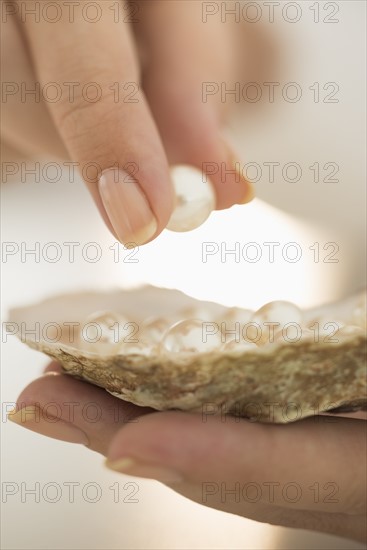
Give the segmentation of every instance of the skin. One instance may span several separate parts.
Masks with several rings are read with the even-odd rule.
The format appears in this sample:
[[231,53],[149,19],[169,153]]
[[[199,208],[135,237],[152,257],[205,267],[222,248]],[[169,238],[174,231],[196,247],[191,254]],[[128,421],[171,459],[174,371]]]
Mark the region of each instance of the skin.
[[[138,180],[158,223],[154,239],[166,226],[175,203],[168,170],[170,164],[190,164],[201,169],[203,162],[223,163],[230,170],[236,156],[221,134],[227,108],[216,96],[202,102],[202,82],[235,82],[237,73],[236,37],[232,27],[212,18],[203,26],[201,19],[202,6],[200,1],[173,2],[159,1],[137,2],[139,16],[137,23],[115,22],[106,2],[100,2],[103,17],[92,26],[78,16],[72,24],[64,13],[58,23],[24,21],[19,14],[22,2],[9,1],[11,9],[3,28],[2,76],[4,81],[33,88],[36,83],[97,82],[105,92],[116,82],[132,82],[139,86],[137,103],[116,102],[113,93],[106,93],[101,101],[89,103],[77,92],[73,103],[64,98],[56,102],[21,100],[20,93],[9,96],[2,110],[1,131],[6,150],[33,158],[40,155],[76,161],[80,167],[95,161],[101,169],[86,184],[107,226],[115,234],[98,189],[98,173],[116,164],[123,166],[130,162],[139,167]],[[84,442],[91,449],[108,458],[110,465],[126,457],[135,459],[136,465],[127,473],[158,479],[188,498],[211,507],[266,523],[321,531],[363,541],[366,535],[365,420],[355,417],[348,418],[319,416],[285,426],[265,425],[227,417],[225,423],[219,417],[209,417],[204,424],[201,416],[177,412],[156,412],[122,402],[101,389],[66,376],[54,362],[47,369],[47,374],[31,383],[18,397],[16,411],[35,404],[41,411],[49,402],[60,403],[59,422],[38,421],[17,422],[31,430],[56,438]],[[219,210],[248,200],[251,193],[247,182],[231,174],[223,184],[219,173],[212,176]],[[261,485],[261,498],[241,498],[219,491],[222,482],[229,491],[236,483],[250,483]],[[281,488],[296,481],[302,493],[297,502],[283,496],[281,490],[269,491],[269,482]],[[88,422],[81,413],[84,404],[97,402],[103,415],[98,423]],[[63,403],[78,402],[73,419]],[[111,416],[111,410],[119,412],[117,420]],[[27,0],[27,7],[32,10],[33,0]]]
[[[232,417],[208,416],[205,423],[201,415],[173,411],[156,412],[148,408],[142,408],[115,398],[102,389],[64,374],[60,365],[54,362],[46,368],[46,373],[26,387],[17,399],[16,411],[35,405],[40,414],[34,421],[17,421],[20,425],[47,436],[85,444],[90,449],[108,458],[107,465],[126,474],[155,479],[164,483],[177,492],[201,504],[261,522],[328,533],[364,542],[366,538],[366,470],[365,466],[366,438],[366,417],[364,413],[336,416],[321,415],[284,425],[262,424]],[[98,404],[101,418],[98,422],[89,422],[82,410],[89,403]],[[127,457],[136,461],[133,467],[122,469],[118,465]],[[54,415],[47,407],[48,403],[58,403],[58,413]],[[71,440],[69,431],[65,433],[65,428],[76,428]],[[67,403],[77,403],[72,414]],[[237,482],[237,493],[231,493]]]
[[[158,224],[153,239],[166,227],[174,206],[174,196],[169,174],[169,164],[189,164],[201,170],[204,162],[222,164],[230,171],[237,157],[222,136],[222,129],[228,104],[213,96],[205,102],[202,98],[202,83],[232,81],[237,73],[236,36],[232,27],[215,18],[203,24],[201,2],[159,1],[133,3],[138,15],[134,16],[131,8],[122,3],[118,22],[109,2],[99,1],[101,18],[92,24],[82,16],[81,10],[75,10],[74,21],[60,0],[60,21],[50,23],[56,15],[51,11],[37,21],[33,17],[24,15],[24,2],[9,1],[3,31],[2,77],[5,82],[32,90],[38,82],[42,90],[48,90],[49,83],[57,83],[63,94],[57,101],[44,101],[44,93],[37,102],[30,94],[22,99],[21,93],[9,93],[4,103],[1,132],[5,145],[31,157],[38,155],[54,156],[77,162],[81,172],[88,163],[97,163],[98,169],[88,171],[86,183],[105,222],[116,236],[98,189],[98,180],[102,171],[117,166],[133,173],[145,195]],[[222,209],[250,200],[252,195],[248,182],[234,173],[227,175],[224,183],[219,170],[211,177],[216,193],[216,209]],[[84,87],[93,82],[103,91],[101,99],[95,102],[85,99],[94,97],[92,90],[83,93]],[[73,97],[65,83],[77,83]],[[35,0],[27,0],[27,10],[35,9]],[[113,91],[114,83],[118,83],[119,96]],[[138,20],[134,23],[127,22],[133,18]]]

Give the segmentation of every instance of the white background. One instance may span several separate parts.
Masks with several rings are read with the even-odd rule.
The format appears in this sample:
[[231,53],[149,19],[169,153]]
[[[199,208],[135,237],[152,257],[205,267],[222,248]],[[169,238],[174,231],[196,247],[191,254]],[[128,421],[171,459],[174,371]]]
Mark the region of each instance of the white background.
[[[243,162],[298,162],[303,168],[302,182],[290,184],[278,177],[274,183],[267,182],[265,170],[263,177],[255,186],[259,199],[249,205],[214,214],[202,228],[190,234],[165,233],[153,243],[141,249],[137,255],[138,263],[114,263],[110,245],[114,242],[102,223],[82,183],[10,183],[2,188],[2,241],[26,242],[29,248],[35,243],[78,241],[83,244],[93,241],[99,243],[102,251],[101,261],[89,264],[77,253],[77,261],[71,265],[66,254],[55,264],[42,260],[38,264],[29,256],[24,264],[18,254],[2,264],[2,312],[5,317],[10,307],[36,301],[54,293],[77,289],[135,285],[144,282],[181,289],[197,297],[216,300],[227,304],[255,308],[272,299],[289,299],[305,307],[344,296],[363,286],[365,255],[363,244],[365,191],[365,116],[364,105],[365,83],[365,2],[337,2],[340,9],[337,24],[314,23],[309,2],[298,2],[303,14],[300,21],[292,25],[277,17],[272,25],[262,20],[262,28],[272,50],[280,60],[262,80],[302,83],[303,97],[296,103],[277,100],[272,104],[246,104],[236,110],[227,132],[236,145]],[[121,487],[130,479],[107,471],[100,456],[77,446],[46,438],[8,423],[2,414],[2,482],[15,482],[20,490],[3,505],[2,522],[2,547],[8,549],[44,549],[252,548],[356,548],[360,545],[322,535],[272,527],[208,509],[190,502],[155,482],[134,480],[139,486],[138,503],[114,503],[110,486],[117,480]],[[280,257],[272,264],[262,260],[255,265],[245,261],[235,263],[230,255],[223,264],[217,254],[204,263],[200,260],[202,243],[208,241],[227,244],[272,241],[300,243],[304,254],[299,263],[288,263]],[[2,348],[2,403],[13,403],[24,386],[40,374],[48,359],[11,338]],[[62,484],[75,481],[83,485],[89,482],[99,483],[103,497],[99,503],[87,503],[76,489],[75,503],[69,503],[66,488],[59,502],[52,504],[43,499],[37,504],[30,495],[22,503],[20,485],[23,481],[29,489],[36,482]],[[338,183],[314,183],[308,167],[315,162],[338,162],[340,169]],[[314,82],[332,82],[339,84],[338,104],[314,103],[309,88]],[[331,241],[339,244],[338,263],[315,263],[309,248],[316,240],[322,245]]]

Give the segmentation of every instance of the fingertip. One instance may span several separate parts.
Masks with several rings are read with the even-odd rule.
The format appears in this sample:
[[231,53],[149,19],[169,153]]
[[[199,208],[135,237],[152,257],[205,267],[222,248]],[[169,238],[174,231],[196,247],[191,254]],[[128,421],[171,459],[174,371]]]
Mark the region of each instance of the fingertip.
[[228,144],[227,140],[223,139],[218,129],[217,144],[212,145],[206,156],[207,160],[202,163],[203,170],[212,181],[216,191],[217,199],[216,210],[228,209],[236,204],[240,205],[249,203],[255,196],[255,191],[251,183],[243,174],[243,163],[239,160],[239,156],[234,150],[232,146]]
[[98,182],[98,187],[102,201],[110,221],[119,240],[124,244],[133,243],[137,246],[144,244],[151,239],[157,232],[158,224],[145,194],[136,179],[126,172],[120,169],[111,168],[103,171]]

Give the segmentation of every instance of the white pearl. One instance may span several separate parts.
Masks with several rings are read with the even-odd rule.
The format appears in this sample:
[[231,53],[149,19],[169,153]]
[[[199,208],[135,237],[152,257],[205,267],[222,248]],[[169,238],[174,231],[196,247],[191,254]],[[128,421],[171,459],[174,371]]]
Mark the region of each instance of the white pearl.
[[88,351],[102,355],[113,355],[118,353],[122,342],[125,336],[128,336],[131,331],[126,331],[124,328],[128,320],[116,313],[108,311],[98,311],[88,316],[81,325],[79,336],[79,346]]
[[171,168],[170,172],[176,195],[176,205],[168,224],[167,229],[178,232],[183,232],[192,230],[203,224],[215,207],[215,195],[213,187],[209,182],[207,176],[197,169],[193,167],[185,165],[179,165]]
[[161,351],[164,353],[181,353],[179,352],[190,353],[207,352],[220,347],[221,343],[221,337],[219,329],[216,333],[212,334],[212,325],[207,332],[205,322],[195,319],[191,319],[189,320],[181,321],[177,323],[167,331],[161,343]]
[[[252,315],[250,322],[260,326],[261,332],[257,333],[256,327],[249,327],[250,329],[247,334],[250,340],[254,340],[259,345],[266,344],[270,340],[273,333],[282,329],[287,323],[293,323],[300,327],[302,320],[302,314],[299,308],[293,303],[285,301],[273,301],[263,306]],[[264,322],[275,324],[273,325],[264,325]],[[291,330],[291,325],[288,329]],[[256,339],[260,336],[258,340]]]
[[153,343],[159,343],[163,336],[170,326],[174,324],[175,321],[169,322],[167,319],[158,317],[150,317],[143,323],[142,330],[142,336],[145,341]]
[[247,324],[253,312],[249,310],[234,307],[232,308],[228,308],[223,314],[221,318],[217,318],[217,324],[222,333],[222,342],[224,346],[234,340],[237,343],[244,341],[246,345],[251,343],[246,341],[246,335],[244,332],[244,328]]
[[[217,322],[223,334],[226,338],[226,341],[236,338],[237,335],[233,334],[233,330],[242,334],[243,329],[245,325],[249,322],[253,313],[251,310],[247,310],[235,307],[229,308]],[[231,338],[231,331],[233,335]]]
[[[313,332],[309,330],[297,324],[298,325],[291,325],[285,329],[276,330],[274,331],[273,342],[279,344],[290,344],[298,342],[302,340],[309,339],[313,336]],[[266,343],[272,343],[271,339]]]
[[124,355],[133,355],[135,354],[147,356],[151,354],[155,349],[153,345],[144,341],[140,341],[136,343],[125,343],[120,346],[119,350],[119,354]]

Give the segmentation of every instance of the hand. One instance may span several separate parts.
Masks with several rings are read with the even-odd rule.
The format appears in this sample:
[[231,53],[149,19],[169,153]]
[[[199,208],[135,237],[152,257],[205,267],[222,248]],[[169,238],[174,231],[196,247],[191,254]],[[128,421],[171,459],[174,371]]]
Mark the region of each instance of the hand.
[[[232,417],[208,417],[206,423],[201,415],[178,412],[156,412],[151,409],[138,407],[115,398],[102,389],[64,374],[60,366],[53,362],[46,370],[47,374],[31,383],[20,395],[17,402],[17,413],[9,415],[10,419],[32,430],[57,439],[83,444],[107,457],[107,466],[126,474],[159,480],[181,494],[201,504],[258,521],[276,525],[320,531],[362,541],[366,540],[366,421],[361,419],[332,416],[315,416],[292,424],[282,425],[260,424]],[[86,412],[88,403],[93,410],[89,414],[100,414],[100,422],[89,422]],[[76,403],[72,408],[67,404]]]
[[205,82],[223,83],[233,81],[237,70],[236,44],[232,25],[222,24],[220,18],[209,18],[203,23],[202,3],[197,1],[135,1],[131,4],[122,2],[117,12],[117,2],[96,1],[98,10],[83,11],[82,6],[70,8],[67,2],[57,2],[53,9],[43,10],[42,3],[31,0],[25,2],[13,0],[6,3],[4,10],[3,43],[6,55],[2,61],[4,92],[2,135],[5,142],[29,155],[53,155],[76,163],[108,227],[121,242],[142,244],[155,238],[166,226],[173,210],[174,196],[168,170],[168,164],[190,164],[202,170],[203,162],[211,163],[212,181],[215,187],[217,210],[252,200],[250,185],[234,170],[236,159],[221,133],[226,108],[219,95],[203,99],[203,86]]

